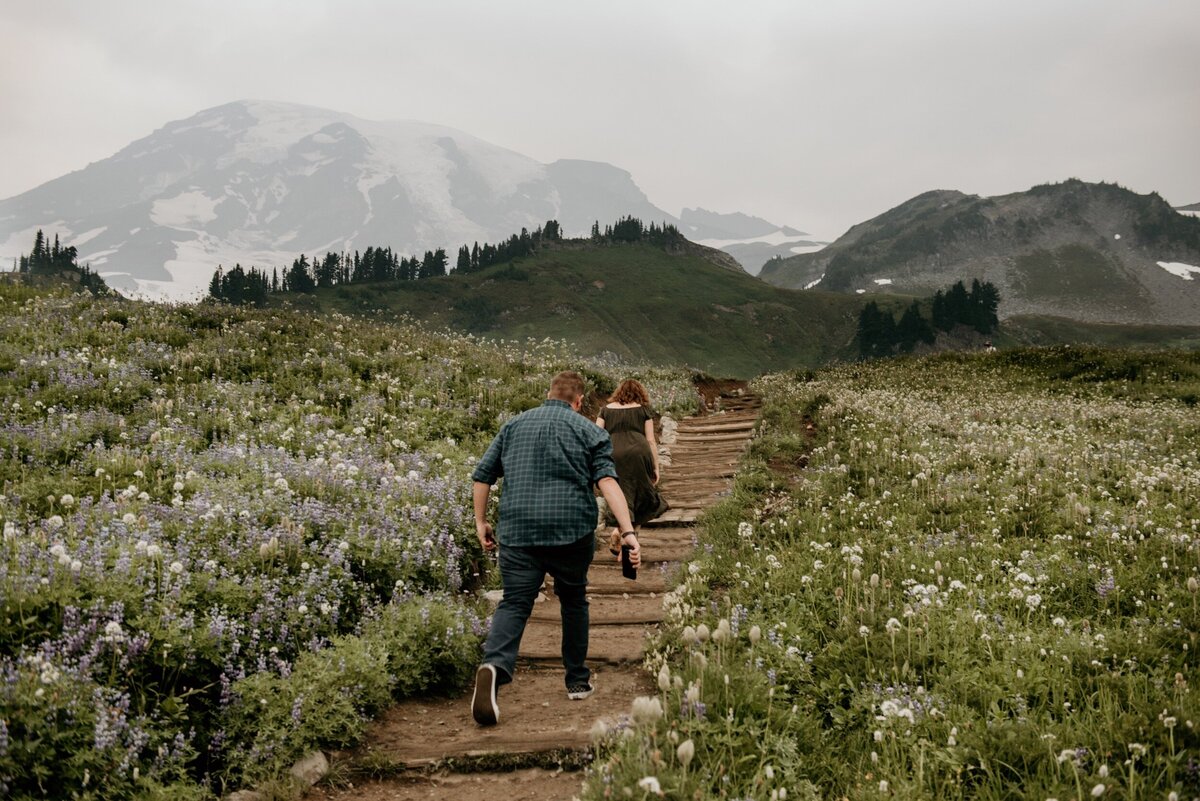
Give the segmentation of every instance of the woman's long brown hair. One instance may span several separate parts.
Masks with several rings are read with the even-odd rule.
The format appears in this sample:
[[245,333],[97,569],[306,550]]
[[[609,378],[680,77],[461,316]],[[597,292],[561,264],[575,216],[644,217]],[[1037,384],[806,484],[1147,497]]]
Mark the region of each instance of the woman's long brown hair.
[[619,386],[608,402],[617,404],[636,403],[645,406],[649,406],[650,400],[645,387],[638,381],[634,379],[625,379]]

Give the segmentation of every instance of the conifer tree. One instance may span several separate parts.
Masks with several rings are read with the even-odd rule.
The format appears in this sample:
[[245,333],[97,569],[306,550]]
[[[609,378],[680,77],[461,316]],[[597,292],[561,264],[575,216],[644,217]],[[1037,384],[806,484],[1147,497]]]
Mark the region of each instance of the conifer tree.
[[896,329],[896,338],[902,352],[911,352],[917,343],[922,342],[928,344],[932,344],[935,338],[933,330],[921,313],[918,302],[914,300],[902,315]]
[[312,293],[315,288],[315,283],[309,270],[309,264],[306,256],[302,253],[299,258],[294,261],[292,266],[285,277],[285,283],[287,290],[305,293]]

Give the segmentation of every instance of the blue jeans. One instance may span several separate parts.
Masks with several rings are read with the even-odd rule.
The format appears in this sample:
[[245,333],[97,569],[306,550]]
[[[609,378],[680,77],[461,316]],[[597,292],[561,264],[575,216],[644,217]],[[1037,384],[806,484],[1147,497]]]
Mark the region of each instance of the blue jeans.
[[586,596],[587,574],[595,552],[595,535],[590,533],[580,540],[564,546],[499,547],[499,560],[503,590],[503,597],[494,613],[484,649],[483,662],[498,667],[498,684],[509,683],[514,675],[520,642],[534,603],[547,573],[553,577],[555,592],[560,602],[562,626],[562,656],[567,687],[589,683],[590,671],[586,665],[589,630],[589,604]]

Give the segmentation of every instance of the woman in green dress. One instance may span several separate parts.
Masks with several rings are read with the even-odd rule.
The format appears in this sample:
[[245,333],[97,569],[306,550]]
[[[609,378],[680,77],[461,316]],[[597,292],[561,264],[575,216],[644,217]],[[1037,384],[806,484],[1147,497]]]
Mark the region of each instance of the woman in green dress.
[[[669,507],[658,491],[659,472],[658,449],[654,431],[654,420],[648,395],[643,385],[635,379],[626,379],[619,386],[605,407],[601,409],[596,423],[608,431],[612,439],[614,460],[618,476],[618,482],[626,499],[635,528],[665,512]],[[614,528],[614,542],[620,542],[620,532]]]

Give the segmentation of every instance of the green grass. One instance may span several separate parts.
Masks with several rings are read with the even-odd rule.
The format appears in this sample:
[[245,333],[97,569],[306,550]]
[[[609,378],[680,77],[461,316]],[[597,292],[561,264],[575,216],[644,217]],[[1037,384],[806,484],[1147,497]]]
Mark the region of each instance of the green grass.
[[405,315],[433,326],[465,331],[495,339],[554,338],[568,341],[586,355],[610,353],[633,363],[681,364],[721,375],[747,377],[768,371],[819,365],[850,354],[857,317],[862,304],[861,298],[783,290],[691,255],[672,255],[648,245],[629,245],[548,249],[532,257],[472,274],[397,284],[359,284],[324,290],[310,296],[287,295],[287,301],[301,308],[394,318]]
[[1090,323],[1058,317],[1033,316],[1016,316],[1003,321],[1003,333],[1011,342],[1030,345],[1077,344],[1096,346],[1138,348],[1177,348],[1187,350],[1200,350],[1200,326],[1175,326]]

